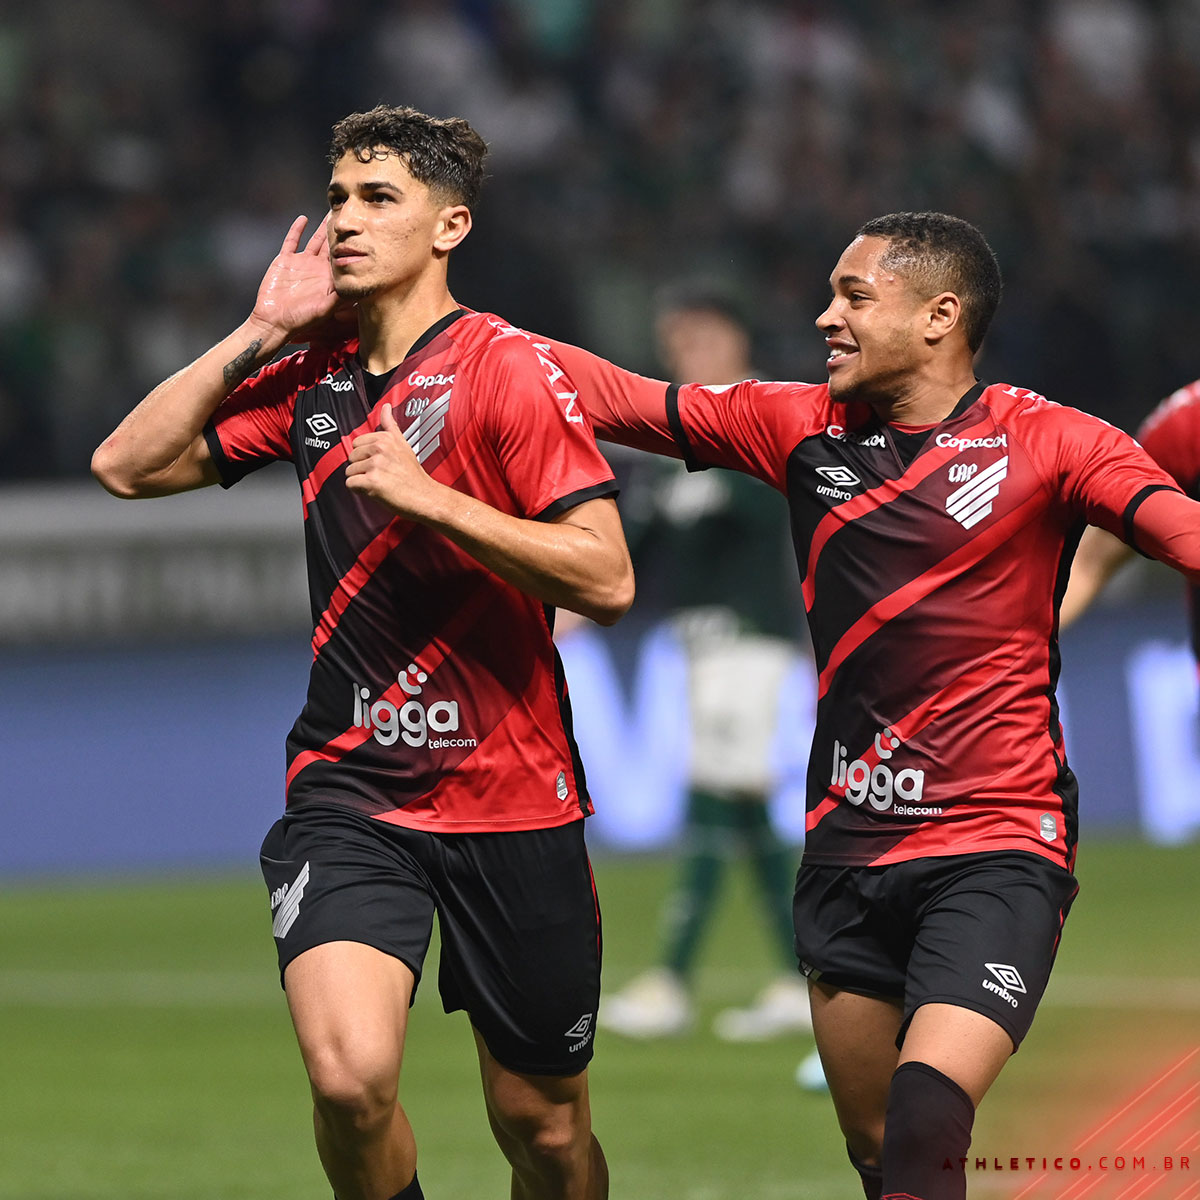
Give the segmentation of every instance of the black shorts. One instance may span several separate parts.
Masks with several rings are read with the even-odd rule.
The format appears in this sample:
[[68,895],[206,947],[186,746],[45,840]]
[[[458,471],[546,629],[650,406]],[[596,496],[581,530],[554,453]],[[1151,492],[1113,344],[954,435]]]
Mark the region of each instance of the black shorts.
[[1002,1025],[1017,1047],[1028,1030],[1047,983],[1067,914],[1079,887],[1070,872],[1035,855],[1016,851],[918,859],[880,867],[800,866],[793,908],[799,968],[808,978],[838,988],[903,999],[904,1017],[898,1045],[915,1010],[925,1003],[947,1003],[977,1011]]
[[508,1069],[526,1074],[571,1075],[581,1071],[591,1059],[600,986],[601,932],[599,912],[581,821],[550,829],[488,833],[439,834],[403,828],[340,808],[313,806],[285,815],[267,832],[260,859],[271,902],[281,978],[292,960],[315,945],[342,940],[365,943],[402,960],[420,980],[436,910],[441,940],[439,990],[446,1013],[464,1008],[495,1058]]

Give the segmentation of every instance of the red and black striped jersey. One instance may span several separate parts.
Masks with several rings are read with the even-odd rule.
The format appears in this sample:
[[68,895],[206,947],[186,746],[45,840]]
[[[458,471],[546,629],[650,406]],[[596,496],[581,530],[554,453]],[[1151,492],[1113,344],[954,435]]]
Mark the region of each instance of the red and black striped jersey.
[[1095,523],[1131,541],[1132,518],[1147,495],[1176,486],[1131,438],[1098,419],[1003,383],[972,388],[943,422],[922,431],[887,425],[867,405],[834,403],[827,385],[747,382],[725,387],[671,387],[633,375],[574,348],[556,345],[602,437],[681,457],[693,468],[728,467],[755,475],[786,495],[819,681],[817,719],[808,772],[805,862],[844,865],[885,864],[925,856],[1012,850],[1030,851],[1063,865],[1073,863],[1077,833],[1077,786],[1065,755],[1055,696],[1059,667],[1056,614],[1072,556],[1085,523]]
[[[1177,390],[1160,403],[1146,418],[1135,436],[1153,459],[1170,474],[1185,493],[1194,499],[1200,500],[1200,381],[1196,381]],[[1193,653],[1200,662],[1200,588],[1189,586],[1190,631]]]
[[270,461],[293,461],[301,485],[313,626],[313,661],[306,703],[287,740],[287,804],[340,803],[400,825],[455,833],[553,827],[586,816],[592,809],[573,737],[565,677],[551,637],[553,610],[497,577],[447,538],[345,488],[345,466],[355,436],[377,429],[380,407],[388,402],[417,457],[432,477],[515,517],[546,520],[592,498],[615,495],[616,486],[571,383],[547,345],[490,314],[460,311],[434,325],[388,378],[376,403],[371,402],[353,341],[330,348],[311,347],[269,365],[235,390],[217,411],[204,434],[225,487]]

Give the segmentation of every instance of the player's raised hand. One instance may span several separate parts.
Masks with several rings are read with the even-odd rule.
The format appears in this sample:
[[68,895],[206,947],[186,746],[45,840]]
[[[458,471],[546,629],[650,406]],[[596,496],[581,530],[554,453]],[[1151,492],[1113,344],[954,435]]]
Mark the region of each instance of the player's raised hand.
[[308,218],[300,215],[292,223],[275,258],[268,268],[260,284],[253,315],[260,321],[277,329],[291,340],[309,340],[314,330],[325,328],[339,310],[338,298],[333,286],[326,229],[328,216],[319,224],[302,249],[301,242]]
[[424,520],[432,515],[444,486],[436,482],[426,473],[397,423],[390,403],[380,409],[379,430],[358,436],[353,443],[347,467],[347,488],[375,499],[400,515],[411,519]]

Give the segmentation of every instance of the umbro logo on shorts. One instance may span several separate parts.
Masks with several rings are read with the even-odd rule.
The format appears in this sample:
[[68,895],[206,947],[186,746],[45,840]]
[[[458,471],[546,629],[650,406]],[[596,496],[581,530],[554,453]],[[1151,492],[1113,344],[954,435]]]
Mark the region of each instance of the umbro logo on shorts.
[[1025,994],[1027,990],[1019,971],[1011,965],[999,963],[984,963],[985,967],[999,983],[987,978],[982,980],[981,986],[1006,1001],[1014,1008],[1018,1007],[1019,1002],[1013,992]]
[[563,1036],[571,1038],[582,1038],[586,1037],[591,1029],[594,1014],[590,1013],[585,1013]]
[[567,1049],[570,1054],[584,1049],[592,1038],[594,1031],[593,1027],[594,1013],[585,1013],[563,1036],[575,1039]]
[[992,973],[1000,983],[1011,990],[1022,993],[1026,993],[1026,988],[1019,972],[1016,968],[1006,964],[994,963],[985,963],[986,969]]
[[272,932],[275,937],[281,939],[286,937],[299,914],[301,900],[310,877],[310,863],[306,861],[294,881],[276,890],[271,897],[271,906],[274,913]]

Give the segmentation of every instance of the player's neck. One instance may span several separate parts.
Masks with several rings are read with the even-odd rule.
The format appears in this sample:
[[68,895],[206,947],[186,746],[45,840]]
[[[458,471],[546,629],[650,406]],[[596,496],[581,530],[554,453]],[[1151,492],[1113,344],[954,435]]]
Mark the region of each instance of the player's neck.
[[444,279],[426,284],[418,282],[410,289],[364,298],[358,305],[359,329],[359,359],[365,369],[373,374],[383,374],[401,363],[418,340],[437,321],[459,308],[447,289]]
[[890,423],[917,426],[929,426],[939,423],[951,414],[961,399],[977,382],[969,366],[965,372],[958,372],[945,378],[926,377],[915,380],[901,392],[873,404],[880,417]]

